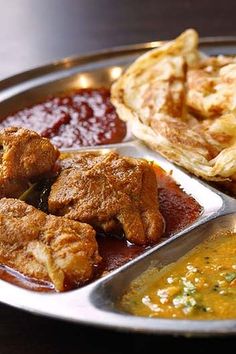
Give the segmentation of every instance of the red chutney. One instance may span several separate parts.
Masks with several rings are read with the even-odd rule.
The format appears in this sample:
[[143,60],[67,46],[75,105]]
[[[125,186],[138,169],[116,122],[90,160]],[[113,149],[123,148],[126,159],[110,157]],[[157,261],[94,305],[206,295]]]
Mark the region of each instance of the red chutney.
[[0,124],[0,129],[11,126],[18,126],[30,129],[39,133],[44,137],[49,138],[53,144],[59,148],[74,148],[107,144],[117,143],[122,141],[126,135],[126,124],[119,119],[114,107],[111,103],[110,98],[110,90],[105,88],[91,89],[80,89],[62,96],[58,96],[49,98],[45,101],[19,111],[5,118]]

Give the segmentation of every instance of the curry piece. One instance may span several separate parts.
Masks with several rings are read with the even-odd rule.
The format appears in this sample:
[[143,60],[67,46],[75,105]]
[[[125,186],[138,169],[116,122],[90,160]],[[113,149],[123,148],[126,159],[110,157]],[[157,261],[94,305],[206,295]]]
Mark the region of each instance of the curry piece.
[[10,127],[0,131],[0,198],[5,197],[12,197],[17,198],[29,187],[29,182],[34,181],[35,177],[39,178],[49,173],[51,173],[54,168],[55,163],[59,155],[59,151],[46,139],[41,137],[36,133],[27,129]]
[[36,177],[45,175],[52,170],[60,152],[52,145],[48,139],[40,137],[40,135],[33,131],[21,128],[10,127],[0,131],[0,178],[12,180],[30,180]]
[[236,319],[236,257],[235,253],[236,245],[236,234],[228,232],[214,236],[201,244],[181,258],[177,262],[165,267],[159,271],[154,268],[150,269],[132,283],[130,288],[121,301],[122,309],[135,315],[153,317],[203,320],[222,319]]
[[71,219],[77,220],[88,223],[98,229],[108,232],[123,228],[126,237],[129,241],[139,245],[151,244],[157,241],[162,234],[163,230],[163,219],[159,210],[157,184],[155,173],[152,167],[147,161],[126,157],[121,157],[116,152],[112,152],[104,155],[93,153],[82,153],[71,159],[65,159],[62,165],[62,171],[56,181],[52,186],[48,201],[49,211],[54,214],[59,215],[63,215]]
[[6,197],[10,198],[11,197],[17,198],[21,196],[24,191],[27,190],[28,186],[28,182],[25,180],[14,180],[6,178],[6,179],[0,177],[0,198]]
[[48,215],[21,201],[14,199],[4,198],[0,200],[0,263],[14,269],[27,276],[43,281],[50,281],[54,284],[56,291],[62,291],[66,289],[66,286],[77,285],[88,281],[93,275],[94,267],[100,262],[101,258],[98,254],[97,241],[96,243],[95,232],[90,225],[67,219],[63,217],[59,217]]

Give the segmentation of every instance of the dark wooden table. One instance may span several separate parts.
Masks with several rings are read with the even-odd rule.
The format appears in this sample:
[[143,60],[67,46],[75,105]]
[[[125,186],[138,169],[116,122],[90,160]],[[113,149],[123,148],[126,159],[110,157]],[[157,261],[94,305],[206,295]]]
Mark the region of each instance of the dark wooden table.
[[[150,0],[44,0],[0,0],[0,79],[63,57],[125,44],[172,38],[185,29],[191,27],[196,28],[202,36],[236,35],[235,17],[236,1],[196,0],[175,1],[167,0],[160,1]],[[234,342],[234,338],[191,339],[137,334],[119,333],[107,330],[81,326],[32,315],[9,307],[4,305],[0,305],[0,354],[75,353],[91,354],[108,353],[140,353],[159,350],[163,345],[165,351],[171,348],[178,347],[182,351],[191,352],[195,349],[199,354],[217,348],[227,350]]]

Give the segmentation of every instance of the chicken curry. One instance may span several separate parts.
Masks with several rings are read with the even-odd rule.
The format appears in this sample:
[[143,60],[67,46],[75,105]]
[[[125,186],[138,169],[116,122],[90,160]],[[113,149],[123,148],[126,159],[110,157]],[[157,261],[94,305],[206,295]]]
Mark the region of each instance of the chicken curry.
[[[58,160],[60,153],[49,140],[30,130],[10,127],[0,131],[0,262],[4,271],[11,269],[17,274],[40,283],[43,287],[62,291],[85,284],[108,271],[117,267],[158,242],[164,236],[169,236],[174,232],[192,222],[197,218],[201,210],[200,206],[191,197],[186,195],[162,170],[146,160],[122,156],[115,152],[104,154],[98,152],[76,153]],[[31,198],[35,186],[44,186],[39,192],[39,201]]]

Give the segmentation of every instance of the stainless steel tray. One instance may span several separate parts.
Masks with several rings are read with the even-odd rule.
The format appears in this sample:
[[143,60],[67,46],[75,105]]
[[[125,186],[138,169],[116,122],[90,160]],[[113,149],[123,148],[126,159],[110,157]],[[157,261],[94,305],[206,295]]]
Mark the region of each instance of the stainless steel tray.
[[[201,242],[213,232],[225,229],[236,231],[236,201],[195,178],[169,162],[158,154],[150,150],[137,140],[131,139],[123,143],[99,147],[103,149],[115,149],[122,154],[130,156],[147,158],[155,161],[168,172],[172,172],[173,178],[186,192],[194,197],[202,207],[202,212],[199,218],[191,225],[167,240],[146,251],[141,255],[102,278],[82,288],[64,293],[56,294],[39,293],[24,289],[0,280],[0,301],[7,304],[35,313],[70,321],[128,331],[192,335],[236,334],[236,320],[199,321],[191,320],[155,319],[132,316],[121,312],[117,304],[120,297],[131,281],[145,270],[150,264],[165,265],[176,260],[196,245]],[[94,86],[110,86],[111,82],[119,76],[124,68],[129,64],[139,55],[149,48],[153,48],[160,45],[160,41],[145,44],[122,47],[78,58],[66,58],[58,62],[20,74],[0,82],[0,121],[6,115],[14,111],[37,102],[45,98],[49,95],[76,88]],[[201,41],[201,50],[211,54],[236,54],[236,38],[206,38]]]

